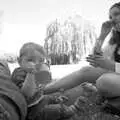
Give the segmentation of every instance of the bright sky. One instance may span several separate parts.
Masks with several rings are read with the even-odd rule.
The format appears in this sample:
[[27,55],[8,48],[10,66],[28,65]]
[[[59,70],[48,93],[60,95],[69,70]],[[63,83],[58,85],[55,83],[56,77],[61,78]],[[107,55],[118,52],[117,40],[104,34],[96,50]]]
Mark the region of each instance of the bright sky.
[[93,20],[99,30],[99,28],[102,22],[108,19],[108,11],[110,7],[113,3],[120,1],[118,0],[0,0],[0,11],[4,11],[2,12],[4,13],[0,12],[1,17],[0,20],[2,29],[2,33],[0,35],[1,42],[0,47],[0,51],[2,51],[10,53],[18,53],[19,50],[22,44],[29,41],[34,41],[37,43],[43,44],[43,41],[45,37],[46,33],[46,28],[49,23],[57,18],[60,19],[65,19],[70,16],[72,16],[76,14],[78,14],[89,20]]

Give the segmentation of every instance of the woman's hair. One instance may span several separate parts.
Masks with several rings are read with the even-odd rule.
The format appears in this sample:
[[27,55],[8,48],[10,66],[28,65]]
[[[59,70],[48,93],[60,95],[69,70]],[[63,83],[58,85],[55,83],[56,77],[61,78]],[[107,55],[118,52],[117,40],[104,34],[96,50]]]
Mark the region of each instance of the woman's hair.
[[112,9],[114,7],[120,8],[120,2],[118,2],[114,4],[109,8]]
[[[110,7],[109,12],[112,8],[117,7],[119,10],[120,8],[120,2],[114,4]],[[109,15],[110,20],[111,18],[111,16]]]

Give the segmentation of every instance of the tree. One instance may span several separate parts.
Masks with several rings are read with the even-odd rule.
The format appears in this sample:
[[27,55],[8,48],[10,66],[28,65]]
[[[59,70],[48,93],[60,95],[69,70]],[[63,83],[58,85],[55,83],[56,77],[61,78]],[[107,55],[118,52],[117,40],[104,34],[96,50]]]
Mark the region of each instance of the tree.
[[[58,29],[58,23],[56,19],[55,21],[54,21],[48,25],[46,35],[45,42],[44,46],[47,51],[48,55],[49,53],[48,52],[53,50],[54,48],[54,35],[57,33]],[[52,42],[49,42],[49,38],[51,41]],[[50,44],[52,45],[49,45]],[[49,51],[49,49],[50,49],[50,50]]]
[[95,27],[92,25],[90,21],[86,20],[85,20],[79,15],[75,15],[74,17],[70,17],[62,23],[58,22],[58,20],[56,20],[50,23],[47,28],[45,43],[45,47],[47,50],[48,54],[51,53],[58,54],[62,53],[63,54],[70,53],[74,53],[74,56],[78,55],[81,59],[84,55],[85,56],[90,53],[93,45],[94,45],[96,37],[97,36],[96,33]]

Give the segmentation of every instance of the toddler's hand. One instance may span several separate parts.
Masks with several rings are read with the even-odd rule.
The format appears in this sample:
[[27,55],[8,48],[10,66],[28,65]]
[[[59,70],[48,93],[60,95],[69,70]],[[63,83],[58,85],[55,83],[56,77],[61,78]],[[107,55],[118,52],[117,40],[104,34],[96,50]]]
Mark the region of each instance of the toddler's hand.
[[21,88],[22,86],[22,84],[25,80],[27,73],[25,70],[20,67],[20,68],[15,69],[13,73],[12,74],[11,80],[19,87]]

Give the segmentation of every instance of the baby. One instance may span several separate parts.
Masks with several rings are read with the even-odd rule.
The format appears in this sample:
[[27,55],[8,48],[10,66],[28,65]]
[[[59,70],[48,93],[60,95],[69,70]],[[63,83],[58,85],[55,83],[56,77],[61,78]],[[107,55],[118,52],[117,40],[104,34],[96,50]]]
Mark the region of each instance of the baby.
[[49,72],[50,68],[49,65],[47,63],[47,55],[43,47],[37,44],[31,42],[23,45],[20,51],[20,54],[18,60],[20,67],[15,69],[12,74],[11,80],[20,88],[26,99],[28,104],[28,114],[27,119],[31,119],[35,120],[39,119],[46,120],[50,119],[52,120],[56,120],[65,118],[69,118],[75,115],[75,114],[79,107],[77,105],[73,105],[67,106],[63,103],[68,99],[64,96],[47,95],[43,95],[44,91],[44,88],[46,84],[52,81],[50,71]]

